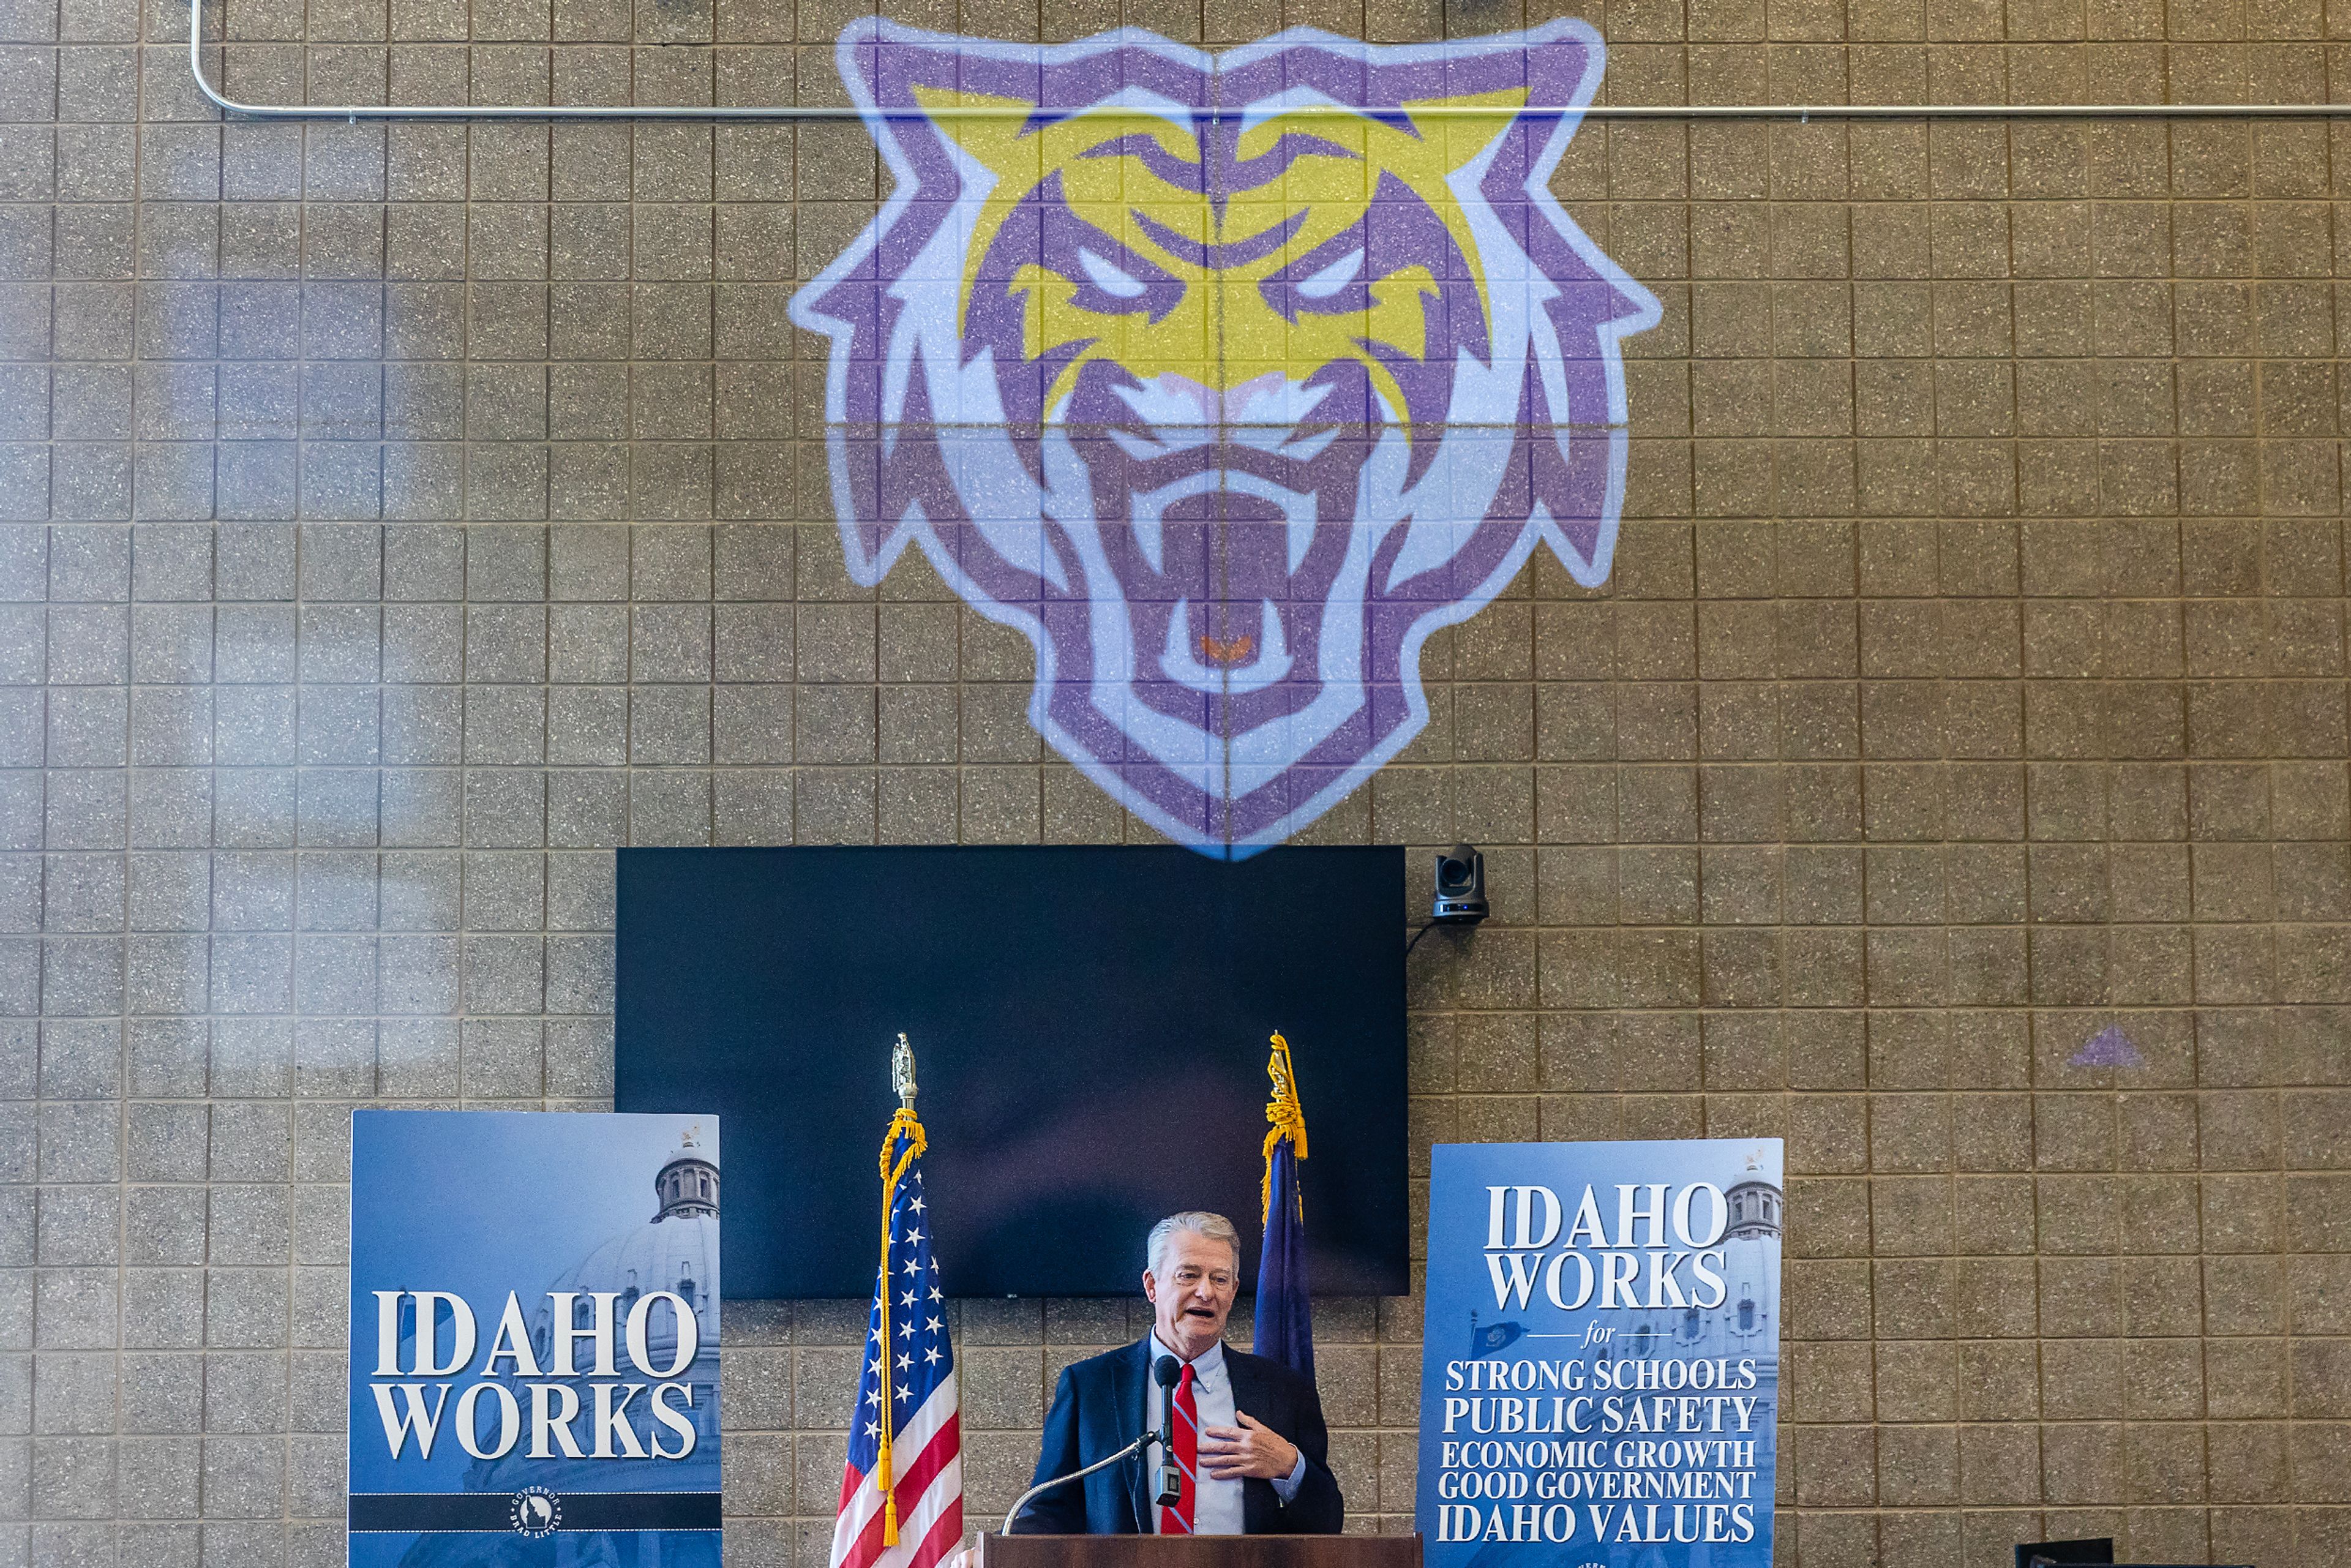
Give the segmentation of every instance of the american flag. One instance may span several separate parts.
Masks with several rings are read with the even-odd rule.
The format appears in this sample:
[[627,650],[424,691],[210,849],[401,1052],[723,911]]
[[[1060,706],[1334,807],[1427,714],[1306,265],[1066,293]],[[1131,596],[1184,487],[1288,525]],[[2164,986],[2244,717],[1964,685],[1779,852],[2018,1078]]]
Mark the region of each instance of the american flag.
[[[908,1158],[913,1133],[902,1127],[893,1139],[889,1165],[907,1162],[892,1195],[885,1258],[877,1284],[830,1563],[831,1568],[932,1568],[961,1550],[963,1520],[957,1390],[944,1296],[932,1250],[919,1154]],[[883,1500],[876,1480],[885,1419],[889,1423],[897,1544],[886,1542]]]

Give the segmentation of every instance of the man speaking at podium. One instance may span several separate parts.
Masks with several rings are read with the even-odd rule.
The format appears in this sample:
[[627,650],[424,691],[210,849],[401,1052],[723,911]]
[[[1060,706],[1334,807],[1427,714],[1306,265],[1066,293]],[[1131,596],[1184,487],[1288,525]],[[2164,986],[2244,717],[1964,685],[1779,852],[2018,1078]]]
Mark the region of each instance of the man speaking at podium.
[[[1327,1431],[1314,1385],[1280,1363],[1228,1348],[1220,1339],[1238,1291],[1238,1236],[1220,1215],[1189,1210],[1162,1219],[1149,1233],[1143,1286],[1155,1309],[1154,1331],[1140,1343],[1072,1364],[1062,1372],[1045,1427],[1035,1483],[1068,1476],[1120,1450],[1147,1428],[1155,1437],[1145,1451],[1180,1472],[1180,1497],[1170,1506],[1157,1502],[1159,1466],[1138,1455],[1038,1495],[1010,1526],[1020,1532],[1208,1534],[1337,1533],[1343,1521],[1343,1497],[1327,1461]],[[1172,1437],[1172,1453],[1155,1453],[1164,1419]]]

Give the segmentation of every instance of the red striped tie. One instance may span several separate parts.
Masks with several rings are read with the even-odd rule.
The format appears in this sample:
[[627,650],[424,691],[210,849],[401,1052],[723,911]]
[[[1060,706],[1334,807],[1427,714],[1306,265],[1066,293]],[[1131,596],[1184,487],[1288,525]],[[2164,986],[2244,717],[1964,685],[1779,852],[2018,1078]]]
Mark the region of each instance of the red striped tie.
[[1184,1475],[1180,1501],[1174,1507],[1161,1507],[1158,1531],[1162,1534],[1194,1533],[1195,1504],[1197,1490],[1196,1455],[1198,1430],[1195,1394],[1195,1368],[1186,1363],[1175,1393],[1173,1430],[1174,1447],[1173,1460]]

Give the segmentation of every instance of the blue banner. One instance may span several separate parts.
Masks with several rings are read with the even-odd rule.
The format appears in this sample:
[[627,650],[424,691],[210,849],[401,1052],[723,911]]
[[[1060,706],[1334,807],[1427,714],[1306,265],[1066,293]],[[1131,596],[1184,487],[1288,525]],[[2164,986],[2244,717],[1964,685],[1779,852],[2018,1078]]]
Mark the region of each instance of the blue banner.
[[1783,1183],[1782,1142],[1757,1140],[1437,1145],[1432,1167],[1416,1519],[1429,1568],[1768,1568],[1771,1556]]
[[349,1465],[350,1568],[560,1568],[600,1562],[649,1568],[720,1568],[718,1136],[716,1117],[362,1110],[353,1114]]

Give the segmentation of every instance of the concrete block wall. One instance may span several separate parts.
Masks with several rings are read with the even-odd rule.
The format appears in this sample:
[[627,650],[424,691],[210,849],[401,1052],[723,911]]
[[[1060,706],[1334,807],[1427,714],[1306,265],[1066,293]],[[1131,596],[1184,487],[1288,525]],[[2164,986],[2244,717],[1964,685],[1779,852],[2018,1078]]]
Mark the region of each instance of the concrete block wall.
[[[1486,612],[1428,645],[1428,730],[1308,838],[1486,848],[1497,918],[1422,941],[1411,962],[1414,1157],[1434,1140],[1780,1134],[1790,1145],[1782,1560],[1806,1568],[1990,1568],[2016,1539],[2115,1532],[2134,1558],[2322,1568],[2351,1562],[2351,823],[2343,614],[2344,247],[2351,131],[2316,123],[1813,124],[1587,126],[1555,183],[1588,231],[1665,302],[1663,324],[1628,345],[1635,449],[1615,574],[1593,592],[1540,558]],[[112,0],[0,0],[0,1568],[324,1568],[340,1558],[345,1124],[353,1104],[601,1107],[611,1094],[612,847],[621,843],[1136,841],[1149,836],[1030,731],[1028,645],[968,612],[911,555],[875,591],[846,576],[818,444],[822,346],[789,328],[783,303],[872,214],[882,179],[856,127],[221,124],[187,84],[184,10]],[[1619,101],[2323,99],[2341,89],[2343,19],[2311,4],[1628,0],[1593,8]],[[228,89],[254,97],[837,102],[828,45],[850,10],[754,0],[228,3],[209,12]],[[742,1301],[726,1310],[728,1550],[740,1568],[819,1568],[831,1526],[862,1308]],[[1141,1332],[1120,1303],[959,1303],[973,1511],[1009,1503],[1061,1364]],[[1322,1304],[1322,1389],[1357,1529],[1409,1529],[1420,1315],[1405,1299]],[[1125,21],[1216,45],[1300,23],[1395,41],[1499,30],[1546,16],[1507,1],[1256,7],[909,6],[906,19],[989,37],[1071,38]],[[2072,1065],[2111,1026],[2142,1065]]]

